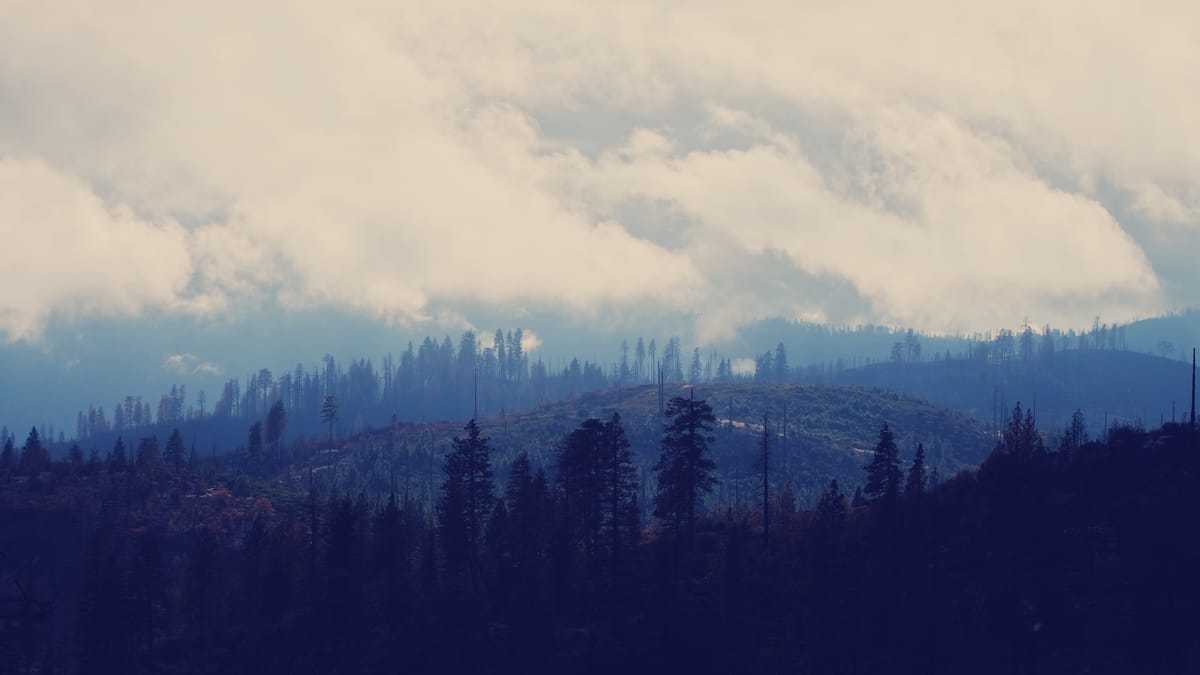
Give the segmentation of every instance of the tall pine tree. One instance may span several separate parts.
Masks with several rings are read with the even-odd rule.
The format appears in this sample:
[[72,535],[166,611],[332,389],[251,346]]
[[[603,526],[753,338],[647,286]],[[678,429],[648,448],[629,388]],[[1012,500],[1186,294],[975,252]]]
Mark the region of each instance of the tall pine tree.
[[696,516],[704,497],[716,485],[715,462],[707,455],[708,445],[714,441],[712,430],[716,420],[710,405],[704,400],[696,401],[693,394],[690,398],[674,397],[668,403],[666,409],[667,421],[661,443],[660,458],[653,468],[657,476],[658,489],[655,498],[655,516],[663,519],[678,541],[683,535],[690,542],[695,530]]
[[899,452],[892,433],[886,421],[880,429],[878,441],[874,449],[872,462],[865,467],[867,474],[867,483],[863,491],[864,495],[869,502],[882,501],[893,505],[901,490],[902,472],[900,466]]
[[480,429],[473,418],[464,428],[465,436],[455,436],[452,442],[453,450],[445,459],[444,470],[446,478],[443,484],[440,510],[442,545],[451,570],[460,574],[464,572],[469,574],[473,587],[478,588],[479,576],[479,553],[487,518],[492,514],[495,503],[493,476],[490,460],[489,439],[480,437]]

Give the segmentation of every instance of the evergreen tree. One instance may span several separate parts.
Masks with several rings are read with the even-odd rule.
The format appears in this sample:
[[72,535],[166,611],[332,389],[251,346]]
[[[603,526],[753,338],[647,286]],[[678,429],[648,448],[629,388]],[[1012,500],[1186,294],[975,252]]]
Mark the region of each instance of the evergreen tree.
[[513,379],[519,382],[525,380],[526,364],[526,359],[522,343],[524,336],[523,329],[517,328],[512,335],[508,356],[511,364],[510,374]]
[[832,479],[829,485],[822,495],[817,507],[817,521],[823,529],[833,529],[840,525],[845,517],[846,508],[845,497],[840,490],[836,479]]
[[902,476],[898,449],[894,440],[894,435],[885,421],[880,430],[878,441],[874,449],[872,462],[865,467],[867,474],[867,482],[863,492],[867,500],[872,502],[882,500],[890,504],[894,503],[900,492]]
[[49,461],[48,453],[40,438],[37,428],[32,426],[21,452],[20,463],[22,469],[27,472],[35,473],[45,468]]
[[79,443],[73,443],[68,452],[68,461],[73,470],[79,471],[78,470],[82,469],[85,461],[82,450],[78,444]]
[[159,447],[156,435],[139,439],[136,461],[136,467],[139,472],[151,472],[158,466],[159,460]]
[[128,462],[126,448],[122,437],[119,435],[108,458],[109,470],[122,471],[126,469]]
[[282,446],[287,424],[287,414],[282,400],[277,400],[270,408],[266,418],[265,435],[265,441],[271,448],[277,460],[281,457]]
[[[635,471],[629,442],[619,415],[615,413],[607,422],[591,417],[561,440],[558,461],[558,486],[562,501],[562,513],[569,538],[583,545],[590,572],[595,573],[601,560],[601,550],[607,546],[609,562],[615,563],[628,538],[636,528],[636,518],[631,518],[630,511],[636,489]],[[602,531],[607,533],[606,541],[602,541]]]
[[396,623],[400,613],[402,596],[406,590],[406,583],[409,572],[408,552],[409,544],[404,521],[404,514],[401,510],[394,490],[384,507],[376,514],[372,524],[373,572],[374,576],[382,581],[383,593],[379,599],[381,612],[390,626]]
[[1085,420],[1082,411],[1077,409],[1072,415],[1071,419],[1064,430],[1059,446],[1059,451],[1068,454],[1080,448],[1088,443],[1088,437]]
[[16,456],[12,436],[6,436],[3,440],[3,448],[0,452],[0,470],[9,471],[16,467]]
[[440,512],[442,544],[448,563],[455,572],[469,572],[473,584],[477,589],[479,577],[479,551],[487,519],[493,511],[495,498],[488,439],[480,437],[480,429],[473,418],[464,428],[465,436],[455,436],[452,442],[453,451],[445,458],[444,470],[446,478],[442,486]]
[[508,379],[508,359],[505,346],[505,339],[502,330],[498,328],[495,333],[493,343],[493,349],[497,360],[499,377],[502,381]]
[[636,380],[640,382],[644,380],[646,376],[645,368],[646,352],[646,348],[642,337],[639,336],[635,345],[634,354],[635,371],[634,375]]
[[557,466],[558,491],[561,499],[561,516],[566,529],[565,533],[573,545],[582,544],[589,569],[594,569],[603,513],[602,498],[605,483],[602,477],[604,424],[597,418],[589,418],[565,436],[559,446]]
[[331,394],[325,397],[320,412],[320,418],[324,424],[328,424],[329,434],[329,444],[332,445],[333,439],[333,425],[338,419],[338,405],[337,398]]
[[609,544],[610,562],[614,575],[626,542],[636,543],[638,520],[636,469],[634,465],[630,445],[619,414],[614,412],[610,419],[604,423],[602,443],[602,475],[605,487],[604,501],[606,518],[604,523],[609,532]]
[[715,464],[707,455],[708,445],[715,440],[711,433],[716,420],[710,405],[705,400],[695,401],[694,392],[690,398],[674,397],[668,403],[666,409],[667,421],[661,443],[660,457],[654,467],[658,488],[655,497],[655,516],[663,519],[678,541],[682,534],[690,541],[695,532],[696,514],[705,495],[716,485]]
[[697,347],[693,349],[692,359],[689,366],[689,382],[696,383],[701,381],[703,374],[703,367],[699,348]]
[[522,451],[510,466],[508,482],[505,489],[505,499],[509,508],[511,546],[514,566],[521,568],[536,557],[536,550],[544,528],[544,504],[546,500],[544,477],[541,492],[537,488],[528,455]]
[[184,442],[178,428],[174,428],[166,444],[164,455],[164,459],[172,468],[176,475],[179,473],[184,455]]
[[1031,409],[1026,409],[1023,414],[1019,401],[1015,407],[1004,431],[1000,444],[1000,448],[1003,452],[1021,459],[1027,459],[1044,452],[1044,445],[1040,435],[1037,430],[1035,420]]
[[325,618],[328,622],[326,629],[336,635],[349,635],[353,633],[366,603],[362,594],[364,590],[361,580],[365,577],[368,562],[367,537],[369,526],[369,515],[364,494],[360,493],[357,499],[348,495],[341,497],[332,493],[327,508],[328,514],[323,531],[324,545],[324,570],[325,594],[323,600]]
[[905,499],[914,500],[921,498],[925,490],[924,480],[925,458],[925,452],[922,444],[918,444],[912,465],[908,474],[904,490]]
[[776,347],[772,365],[774,373],[774,380],[777,382],[788,382],[791,378],[791,373],[785,348],[782,342],[779,342]]
[[263,443],[263,426],[261,422],[255,422],[249,429],[247,450],[251,461],[254,465],[258,465],[261,461],[262,457]]
[[757,356],[755,362],[755,368],[754,381],[759,382],[770,382],[775,376],[772,353],[768,351]]

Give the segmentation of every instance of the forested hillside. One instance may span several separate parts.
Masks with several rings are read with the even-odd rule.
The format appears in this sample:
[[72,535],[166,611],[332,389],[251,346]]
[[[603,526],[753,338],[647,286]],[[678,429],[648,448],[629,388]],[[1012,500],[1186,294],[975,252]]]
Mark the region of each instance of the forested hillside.
[[[739,383],[715,383],[694,386],[678,384],[660,390],[654,385],[589,393],[565,402],[543,406],[536,410],[481,419],[480,426],[490,438],[498,475],[506,477],[510,461],[525,452],[534,463],[552,465],[560,439],[582,420],[620,413],[639,475],[648,476],[657,457],[662,425],[659,400],[692,393],[711,402],[718,421],[712,446],[721,481],[711,500],[715,507],[742,506],[754,499],[757,452],[765,422],[773,442],[772,481],[782,487],[789,483],[800,506],[813,506],[832,477],[853,490],[878,426],[886,420],[896,428],[905,461],[910,461],[918,443],[926,445],[928,466],[944,477],[978,465],[994,445],[986,425],[976,418],[943,409],[923,400],[876,389],[828,386]],[[461,427],[457,421],[414,425],[404,424],[350,438],[335,457],[341,484],[352,490],[368,484],[374,497],[385,496],[391,477],[429,495],[431,460],[435,465]]]
[[[54,362],[62,356],[23,345],[0,345],[0,362],[11,381],[0,393],[0,436],[21,434],[33,419],[54,456],[62,456],[73,441],[100,448],[110,447],[118,435],[166,435],[176,426],[204,448],[221,453],[245,443],[245,429],[279,400],[289,412],[288,443],[321,432],[320,408],[327,395],[339,401],[338,433],[350,434],[399,422],[425,422],[512,413],[594,392],[655,383],[661,378],[668,384],[752,382],[842,384],[884,387],[919,396],[991,421],[1010,403],[1037,399],[1041,419],[1060,426],[1079,408],[1099,433],[1107,411],[1111,422],[1154,424],[1171,420],[1172,401],[1178,402],[1187,345],[1200,326],[1195,312],[1123,324],[1096,322],[1084,331],[1029,327],[947,337],[881,326],[836,327],[768,319],[745,327],[736,338],[711,345],[687,344],[682,337],[617,336],[602,350],[582,354],[555,344],[554,352],[522,328],[425,337],[370,356],[322,356],[315,361],[286,361],[281,353],[250,362],[243,372],[227,372],[190,354],[170,354],[163,363],[140,363],[128,357],[114,358],[124,344],[107,344],[104,351],[81,352],[63,365]],[[45,412],[29,413],[31,405],[41,405]],[[374,343],[393,344],[375,335]]]
[[1154,426],[1184,418],[1188,412],[1190,364],[1157,356],[1117,350],[1077,349],[1024,357],[1016,355],[1003,359],[987,358],[939,360],[910,363],[895,361],[842,371],[827,378],[833,383],[884,388],[920,397],[993,423],[1018,401],[1036,406],[1039,419],[1048,425],[1063,426],[1077,409],[1085,414],[1095,434],[1103,434],[1105,424]]
[[[649,473],[637,469],[635,416],[577,409],[574,418],[542,420],[565,430],[550,447],[521,452],[522,421],[460,425],[433,473],[432,506],[400,470],[407,431],[313,444],[284,459],[277,448],[207,460],[184,452],[181,438],[169,438],[165,453],[149,442],[91,461],[78,452],[61,462],[48,459],[35,432],[0,456],[0,522],[4,522],[0,655],[19,672],[438,672],[767,672],[832,673],[1187,672],[1200,665],[1200,646],[1188,616],[1198,597],[1191,576],[1200,561],[1192,493],[1200,474],[1200,437],[1187,426],[1112,429],[1101,441],[1090,440],[1081,419],[1049,449],[1031,409],[1013,408],[982,467],[934,480],[925,444],[910,458],[901,451],[922,408],[881,425],[875,413],[897,411],[881,397],[844,432],[847,439],[869,439],[859,461],[859,493],[831,478],[814,506],[803,507],[777,476],[782,434],[745,427],[747,468],[758,476],[740,504],[718,499],[730,459],[720,451],[720,398],[666,394]],[[720,391],[751,412],[762,402],[835,394],[815,387]],[[361,463],[337,458],[374,453],[385,494],[350,478]],[[650,398],[657,409],[658,390],[631,392],[621,403]],[[294,488],[278,471],[298,467]],[[870,401],[859,393],[842,391],[848,401]],[[949,439],[955,419],[940,418]]]

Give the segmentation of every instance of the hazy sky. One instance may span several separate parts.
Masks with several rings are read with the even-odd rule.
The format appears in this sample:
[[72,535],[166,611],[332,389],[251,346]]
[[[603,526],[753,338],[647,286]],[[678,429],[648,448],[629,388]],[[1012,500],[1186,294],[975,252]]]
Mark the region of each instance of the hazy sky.
[[603,321],[611,312],[674,308],[695,316],[700,340],[760,316],[903,324],[938,331],[983,330],[1031,321],[1084,326],[1096,313],[1117,321],[1192,305],[1200,274],[1200,4],[1189,2],[636,2],[167,2],[0,0],[0,337],[35,339],[50,320],[167,312],[222,316],[267,302],[294,308],[338,306],[401,325],[474,325],[467,308],[485,306],[499,313],[551,312]]

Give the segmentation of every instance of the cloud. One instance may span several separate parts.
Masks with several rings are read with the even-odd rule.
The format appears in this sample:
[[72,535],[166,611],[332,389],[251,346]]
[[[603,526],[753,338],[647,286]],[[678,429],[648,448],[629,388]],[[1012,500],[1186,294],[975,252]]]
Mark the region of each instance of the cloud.
[[163,365],[163,369],[170,373],[178,375],[186,375],[190,368],[191,363],[195,362],[196,358],[193,354],[173,354],[167,356],[164,360]]
[[[770,261],[775,252],[809,274],[845,280],[871,302],[876,317],[947,331],[1004,320],[1014,323],[1037,310],[1069,321],[1086,322],[1090,308],[1100,303],[1127,315],[1158,302],[1159,285],[1142,251],[1096,200],[1053,188],[1022,164],[1010,143],[978,137],[948,119],[892,110],[875,124],[861,151],[875,154],[871,165],[850,162],[822,168],[811,163],[796,139],[774,133],[776,140],[742,149],[645,156],[636,149],[646,134],[635,133],[628,146],[601,159],[594,176],[609,199],[629,197],[666,201],[692,221],[695,235],[688,247],[692,258],[715,270],[742,255]],[[800,317],[806,308],[786,293],[760,287],[758,310]]]
[[47,13],[33,3],[9,3],[0,10],[0,267],[22,283],[0,284],[0,330],[10,339],[34,338],[54,315],[224,312],[263,298],[291,307],[339,305],[397,324],[435,320],[469,304],[556,310],[601,320],[611,308],[633,304],[683,310],[710,336],[762,315],[906,323],[939,330],[984,329],[1023,319],[1084,322],[1097,313],[1118,318],[1179,306],[1200,275],[1133,237],[1098,185],[1128,197],[1139,216],[1189,234],[1197,229],[1200,175],[1200,92],[1188,86],[1200,49],[1186,29],[1200,22],[1200,10],[1182,2],[1149,12],[1137,7],[1020,3],[986,7],[945,1],[854,4],[763,2],[748,8],[724,4],[515,2],[485,9],[463,1],[422,5],[214,2],[202,8],[117,1],[100,6],[82,2]]
[[51,314],[71,315],[97,313],[122,316],[135,315],[148,309],[183,309],[180,297],[192,274],[186,231],[170,219],[154,222],[140,218],[126,205],[106,205],[82,180],[62,174],[39,159],[0,158],[0,228],[5,244],[0,246],[0,269],[6,280],[0,293],[0,330],[14,339],[37,338]]
[[1193,226],[1200,221],[1200,206],[1185,204],[1185,198],[1170,194],[1157,184],[1147,183],[1135,189],[1133,209],[1154,222],[1171,225],[1189,225]]
[[164,359],[163,370],[168,373],[179,376],[200,375],[220,376],[224,373],[223,369],[215,364],[201,360],[191,353],[170,354]]
[[209,362],[201,362],[194,367],[193,374],[217,376],[220,376],[224,374],[224,369],[217,365]]
[[542,346],[542,339],[532,330],[527,329],[522,331],[521,344],[522,352],[528,354],[537,350]]

